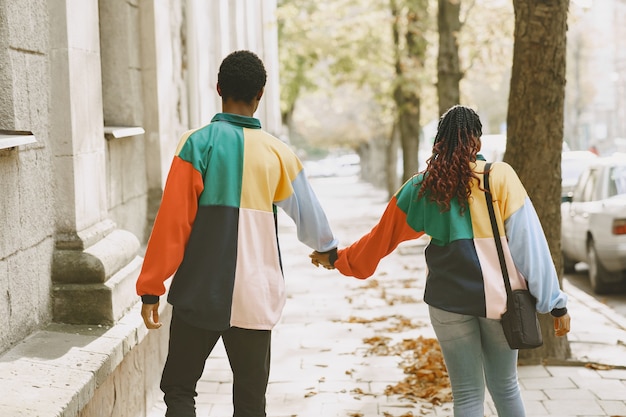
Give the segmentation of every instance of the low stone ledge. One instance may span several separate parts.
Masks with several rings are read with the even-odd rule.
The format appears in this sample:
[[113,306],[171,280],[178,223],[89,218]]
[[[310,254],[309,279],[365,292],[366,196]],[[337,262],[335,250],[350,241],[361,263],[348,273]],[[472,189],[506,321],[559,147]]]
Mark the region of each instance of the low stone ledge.
[[[168,325],[149,333],[143,324],[140,314],[141,304],[137,303],[115,326],[66,325],[54,324],[33,334],[0,356],[0,415],[16,417],[80,417],[92,415],[82,410],[93,408],[89,405],[95,400],[98,409],[106,408],[107,412],[101,415],[116,417],[144,416],[158,394],[158,381],[167,349]],[[168,323],[171,310],[167,303],[162,303],[160,311],[164,323]],[[128,384],[134,389],[124,389]]]

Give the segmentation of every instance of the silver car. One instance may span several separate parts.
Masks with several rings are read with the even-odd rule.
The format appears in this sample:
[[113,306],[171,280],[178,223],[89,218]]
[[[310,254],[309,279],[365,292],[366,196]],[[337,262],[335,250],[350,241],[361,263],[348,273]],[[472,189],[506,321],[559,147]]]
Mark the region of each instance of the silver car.
[[572,193],[565,198],[561,206],[562,222],[562,247],[563,261],[566,272],[572,272],[576,263],[581,262],[587,263],[591,287],[597,294],[606,293],[624,280],[626,268],[626,154],[595,159],[582,173]]

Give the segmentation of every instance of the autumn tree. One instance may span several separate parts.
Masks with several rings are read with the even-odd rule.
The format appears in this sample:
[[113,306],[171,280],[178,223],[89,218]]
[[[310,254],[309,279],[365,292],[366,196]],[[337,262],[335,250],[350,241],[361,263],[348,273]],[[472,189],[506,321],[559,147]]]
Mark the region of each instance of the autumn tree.
[[[386,138],[393,125],[402,144],[404,177],[414,174],[418,169],[418,152],[420,133],[420,101],[423,84],[430,82],[423,62],[427,44],[425,34],[429,27],[428,0],[391,0],[384,2],[377,0],[335,0],[331,2],[316,2],[309,0],[279,0],[278,7],[282,122],[289,128],[292,139],[298,139],[292,122],[296,107],[305,92],[310,98],[312,92],[327,94],[329,103],[339,100],[350,84],[358,96],[353,99],[361,107],[367,99],[377,111],[369,117],[354,113],[347,116],[359,120],[361,126],[364,120],[375,125],[369,126],[370,142],[381,136],[374,129],[387,128]],[[384,162],[387,176],[396,180],[396,153],[389,142],[386,153],[378,145],[369,148]],[[326,118],[324,128],[334,127],[335,131],[327,140],[318,142],[321,146],[350,145],[356,148],[359,142],[347,136],[356,132],[337,132],[337,126],[330,126]],[[331,104],[326,111],[337,114]],[[394,43],[391,32],[397,35]]]
[[[514,167],[528,191],[543,226],[557,271],[562,271],[560,252],[560,231],[561,219],[560,210],[561,178],[560,165],[563,137],[566,58],[566,35],[569,0],[513,0],[515,19],[513,62],[507,118],[507,146],[504,160]],[[549,315],[542,315],[541,321],[545,345],[537,349],[520,351],[520,358],[531,361],[546,358],[565,359],[571,355],[567,338],[554,337],[552,320]]]
[[461,0],[438,0],[438,9],[437,16],[439,39],[439,45],[437,63],[437,90],[439,115],[443,115],[450,107],[460,103],[460,88],[459,84],[462,77],[459,55],[459,38],[461,27],[460,14],[461,4]]
[[279,55],[281,86],[281,117],[283,123],[291,133],[292,129],[293,115],[295,111],[297,102],[304,90],[315,88],[311,71],[320,61],[319,48],[315,46],[320,43],[316,37],[315,26],[318,9],[318,2],[295,0],[281,0],[278,5],[278,34],[281,45],[279,49]]
[[[284,124],[288,129],[292,144],[320,156],[332,148],[356,148],[374,137],[386,137],[392,119],[391,114],[393,103],[390,90],[393,79],[393,58],[389,31],[380,29],[389,27],[390,15],[387,3],[379,0],[336,0],[325,2],[309,0],[279,0],[277,11],[279,50],[281,109]],[[294,124],[298,109],[308,116],[305,121],[301,119]],[[306,129],[306,125],[316,127]]]
[[393,38],[396,53],[395,72],[396,76],[393,96],[396,106],[396,127],[402,148],[403,160],[403,171],[402,180],[405,181],[418,171],[418,156],[420,132],[420,104],[422,85],[421,76],[423,70],[426,53],[427,43],[425,34],[428,27],[428,0],[390,0],[391,11],[394,19],[392,24]]

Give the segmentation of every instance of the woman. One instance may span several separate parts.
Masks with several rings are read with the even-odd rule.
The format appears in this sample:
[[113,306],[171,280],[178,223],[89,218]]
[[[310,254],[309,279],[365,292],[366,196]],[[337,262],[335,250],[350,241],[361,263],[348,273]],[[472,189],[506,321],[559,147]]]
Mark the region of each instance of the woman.
[[[525,413],[517,378],[517,351],[509,348],[499,320],[506,307],[506,293],[482,184],[485,161],[480,154],[482,127],[479,116],[470,108],[458,105],[449,109],[440,119],[431,157],[425,170],[407,181],[392,198],[379,222],[370,232],[348,247],[329,254],[314,252],[310,255],[314,265],[338,269],[342,274],[364,279],[372,275],[381,259],[393,251],[399,243],[426,234],[432,239],[424,252],[428,271],[423,301],[429,305],[430,319],[443,353],[451,384],[454,401],[454,415],[460,417],[484,417],[485,384],[493,400],[499,416],[524,417]],[[490,186],[498,223],[507,236],[501,237],[513,289],[528,288],[537,300],[537,312],[553,314],[555,335],[562,336],[570,331],[570,318],[566,309],[567,297],[559,288],[558,278],[540,222],[524,188],[512,167],[503,162],[496,162],[490,170]]]

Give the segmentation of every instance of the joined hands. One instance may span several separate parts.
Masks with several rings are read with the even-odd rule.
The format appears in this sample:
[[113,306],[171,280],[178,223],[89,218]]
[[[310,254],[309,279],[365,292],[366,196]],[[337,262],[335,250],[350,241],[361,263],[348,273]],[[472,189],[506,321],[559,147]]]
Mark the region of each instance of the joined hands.
[[311,259],[311,263],[317,267],[322,266],[327,269],[331,270],[336,268],[331,264],[329,257],[330,259],[330,254],[328,253],[322,253],[315,251],[313,251],[309,256]]

